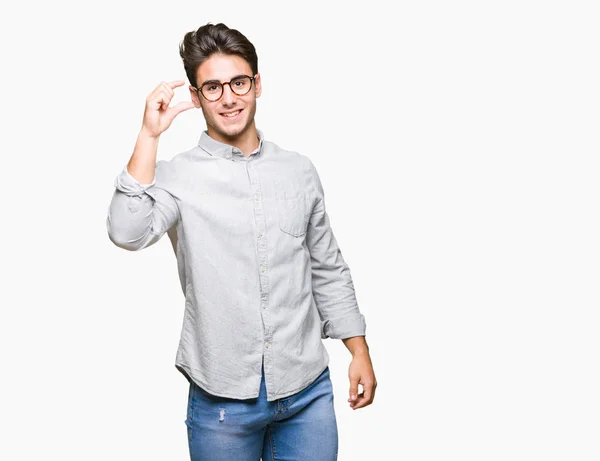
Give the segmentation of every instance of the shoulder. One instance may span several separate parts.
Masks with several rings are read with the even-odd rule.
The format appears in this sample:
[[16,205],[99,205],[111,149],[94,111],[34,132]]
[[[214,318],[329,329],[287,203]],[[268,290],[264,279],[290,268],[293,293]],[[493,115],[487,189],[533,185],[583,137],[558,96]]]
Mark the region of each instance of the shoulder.
[[[318,196],[323,196],[323,189],[316,166],[308,155],[295,150],[285,149],[272,142],[264,142],[264,146],[272,150],[273,156],[272,156],[284,171],[280,180],[281,183],[286,183],[298,184],[302,188]],[[280,185],[285,188],[285,184]]]
[[313,174],[316,170],[310,158],[306,155],[295,150],[286,149],[271,141],[263,141],[263,147],[271,153],[275,154],[278,161],[282,160],[287,164],[291,165],[298,173],[303,172],[309,174]]
[[178,153],[168,160],[164,159],[157,161],[155,173],[158,182],[159,182],[164,186],[170,185],[171,186],[180,185],[182,181],[189,175],[190,167],[190,162],[202,155],[204,151],[200,147],[196,146],[183,152]]
[[161,160],[160,162],[164,168],[174,168],[183,167],[193,159],[198,157],[200,155],[204,154],[204,151],[198,146],[194,146],[194,147],[185,151],[180,152],[175,155],[169,160]]

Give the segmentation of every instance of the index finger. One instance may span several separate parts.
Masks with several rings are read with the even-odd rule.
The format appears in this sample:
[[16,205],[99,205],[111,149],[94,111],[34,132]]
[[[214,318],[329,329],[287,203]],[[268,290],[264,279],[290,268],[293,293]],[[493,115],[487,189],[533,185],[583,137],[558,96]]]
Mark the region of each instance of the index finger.
[[175,80],[168,83],[166,84],[171,88],[175,88],[181,86],[185,84],[185,81],[183,80]]
[[351,408],[356,409],[361,408],[372,403],[373,391],[374,393],[372,384],[367,383],[363,385],[363,393],[360,394],[356,404]]

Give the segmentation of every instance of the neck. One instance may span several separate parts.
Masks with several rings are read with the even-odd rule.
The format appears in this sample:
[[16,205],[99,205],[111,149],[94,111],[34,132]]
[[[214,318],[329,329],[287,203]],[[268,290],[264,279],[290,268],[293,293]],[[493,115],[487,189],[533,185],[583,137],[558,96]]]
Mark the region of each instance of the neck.
[[207,128],[208,135],[215,140],[238,148],[246,157],[257,148],[259,144],[258,136],[254,120],[248,128],[238,135],[231,137],[215,132],[209,125]]

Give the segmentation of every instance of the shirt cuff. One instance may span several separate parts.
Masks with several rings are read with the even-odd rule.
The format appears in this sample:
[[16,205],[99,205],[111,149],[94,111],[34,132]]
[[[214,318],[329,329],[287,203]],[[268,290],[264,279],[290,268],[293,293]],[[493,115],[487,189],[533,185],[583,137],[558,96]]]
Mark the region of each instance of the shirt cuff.
[[353,314],[335,319],[328,319],[321,322],[322,330],[322,334],[321,335],[322,339],[330,338],[335,339],[343,339],[356,336],[366,336],[366,324],[364,314]]
[[156,184],[156,176],[150,184],[143,184],[137,181],[128,171],[126,164],[122,171],[116,178],[114,184],[115,188],[130,196],[141,195],[150,187]]

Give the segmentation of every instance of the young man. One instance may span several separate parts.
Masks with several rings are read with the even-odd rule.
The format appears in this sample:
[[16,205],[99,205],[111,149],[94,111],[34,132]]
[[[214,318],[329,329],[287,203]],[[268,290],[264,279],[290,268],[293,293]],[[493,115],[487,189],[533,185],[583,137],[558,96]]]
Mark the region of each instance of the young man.
[[[175,251],[185,302],[184,320],[175,366],[190,382],[186,422],[191,460],[252,461],[283,459],[329,461],[337,459],[338,436],[329,369],[329,357],[321,339],[341,338],[353,356],[349,368],[350,406],[355,409],[372,404],[377,383],[365,338],[366,322],[358,307],[350,272],[334,237],[325,207],[323,188],[314,165],[307,156],[284,149],[268,140],[255,125],[256,100],[262,92],[255,48],[238,30],[210,23],[186,34],[180,46],[192,101],[169,107],[175,89],[185,81],[162,82],[148,95],[142,125],[131,159],[115,180],[115,191],[108,211],[107,228],[111,242],[126,250],[139,250],[154,244],[167,232]],[[196,107],[202,110],[207,126],[195,147],[166,161],[155,162],[159,138],[180,112]],[[364,390],[358,394],[359,382]]]

